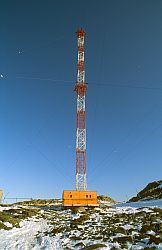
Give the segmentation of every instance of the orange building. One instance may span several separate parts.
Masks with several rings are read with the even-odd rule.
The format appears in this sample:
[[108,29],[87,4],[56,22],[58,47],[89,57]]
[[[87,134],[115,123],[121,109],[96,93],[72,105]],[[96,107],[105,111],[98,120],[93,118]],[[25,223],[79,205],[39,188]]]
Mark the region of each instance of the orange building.
[[63,207],[70,207],[74,206],[76,207],[78,206],[95,207],[99,206],[97,200],[97,192],[95,191],[86,191],[68,190],[64,190],[63,193],[63,198],[62,196],[63,202]]

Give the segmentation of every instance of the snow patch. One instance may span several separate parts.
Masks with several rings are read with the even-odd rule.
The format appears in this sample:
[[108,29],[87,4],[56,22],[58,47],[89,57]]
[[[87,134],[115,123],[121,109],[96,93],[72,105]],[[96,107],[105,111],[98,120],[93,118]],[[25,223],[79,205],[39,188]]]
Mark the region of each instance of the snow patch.
[[3,222],[4,225],[8,227],[12,228],[13,226],[11,223],[7,222]]
[[20,222],[20,228],[14,228],[8,231],[4,230],[5,229],[0,230],[0,249],[10,250],[15,249],[23,250],[40,249],[51,249],[62,249],[60,241],[56,238],[54,237],[44,236],[43,238],[43,235],[39,237],[38,236],[39,240],[38,241],[36,236],[37,236],[39,232],[42,232],[49,231],[50,227],[46,220],[42,219],[38,221],[34,221],[33,217],[31,219]]

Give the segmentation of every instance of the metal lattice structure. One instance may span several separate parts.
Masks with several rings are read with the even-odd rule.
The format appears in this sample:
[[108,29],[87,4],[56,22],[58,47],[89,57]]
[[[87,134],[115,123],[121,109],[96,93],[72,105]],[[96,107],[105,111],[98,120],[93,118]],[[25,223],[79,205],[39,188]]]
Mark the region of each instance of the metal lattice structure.
[[75,88],[75,90],[77,94],[77,104],[76,125],[76,190],[86,190],[86,118],[85,99],[87,87],[87,86],[85,82],[85,78],[84,59],[84,44],[85,30],[81,29],[77,31],[78,52],[77,80]]

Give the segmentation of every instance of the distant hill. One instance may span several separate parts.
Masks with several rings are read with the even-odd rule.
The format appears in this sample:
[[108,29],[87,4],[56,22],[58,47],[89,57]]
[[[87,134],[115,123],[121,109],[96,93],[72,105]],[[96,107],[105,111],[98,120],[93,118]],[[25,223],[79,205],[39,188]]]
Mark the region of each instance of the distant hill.
[[143,200],[161,199],[162,199],[162,180],[158,180],[160,181],[155,181],[148,184],[143,190],[138,193],[136,197],[132,197],[129,201],[129,202],[133,202]]
[[61,204],[61,199],[33,199],[33,200],[18,202],[15,204],[21,205],[36,206],[50,206],[57,205]]
[[103,195],[99,195],[98,197],[97,195],[97,198],[100,204],[101,203],[114,204],[116,204],[118,202],[113,199],[107,196]]

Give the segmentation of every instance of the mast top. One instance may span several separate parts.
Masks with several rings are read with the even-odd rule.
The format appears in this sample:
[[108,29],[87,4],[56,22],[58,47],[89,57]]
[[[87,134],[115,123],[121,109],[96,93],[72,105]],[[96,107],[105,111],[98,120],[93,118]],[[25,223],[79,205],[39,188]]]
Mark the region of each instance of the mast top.
[[81,37],[85,35],[85,30],[81,28],[76,32],[76,33],[78,37]]

